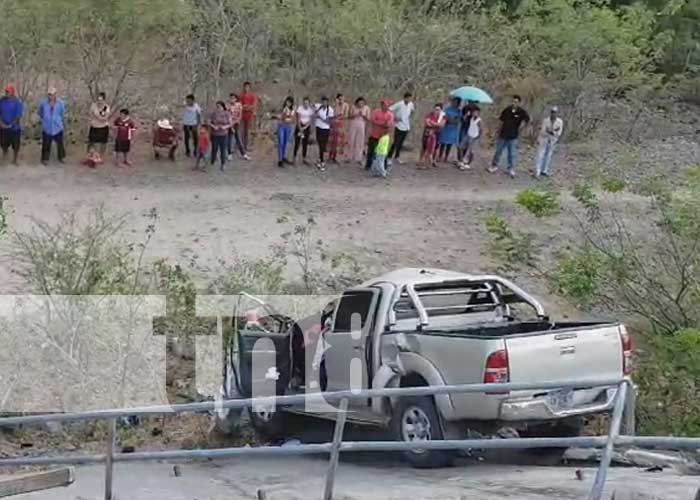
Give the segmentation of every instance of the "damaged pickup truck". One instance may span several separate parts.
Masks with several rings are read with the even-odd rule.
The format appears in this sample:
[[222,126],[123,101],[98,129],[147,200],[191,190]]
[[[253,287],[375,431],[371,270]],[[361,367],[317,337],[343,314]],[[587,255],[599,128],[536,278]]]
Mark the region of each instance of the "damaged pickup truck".
[[[514,382],[546,382],[565,380],[617,379],[630,373],[632,351],[630,337],[622,324],[603,322],[559,322],[549,319],[541,303],[513,283],[501,277],[464,274],[441,270],[408,268],[389,273],[344,292],[306,326],[281,316],[261,323],[254,319],[238,331],[237,341],[229,354],[228,372],[241,396],[259,395],[255,384],[268,384],[274,378],[273,389],[278,395],[300,394],[311,389],[330,391],[353,389]],[[532,436],[574,436],[580,434],[583,417],[612,410],[617,387],[592,388],[584,385],[570,389],[503,393],[447,394],[428,397],[378,398],[352,401],[347,421],[390,429],[396,440],[411,441],[454,439],[496,434],[501,428]],[[268,434],[284,435],[284,414],[303,412],[296,408],[256,409],[250,413],[255,427]],[[449,465],[453,452],[421,450],[404,454],[410,463],[420,468]],[[254,346],[262,339],[275,347],[259,355],[253,371]],[[335,413],[304,410],[313,416],[334,419]],[[305,329],[313,330],[315,324],[317,340],[310,340]]]

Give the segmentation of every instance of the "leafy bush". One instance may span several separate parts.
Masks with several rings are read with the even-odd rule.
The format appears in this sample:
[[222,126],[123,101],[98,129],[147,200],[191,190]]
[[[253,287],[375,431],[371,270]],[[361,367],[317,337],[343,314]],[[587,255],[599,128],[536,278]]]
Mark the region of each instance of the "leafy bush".
[[597,197],[593,191],[592,185],[588,183],[577,183],[573,188],[571,192],[572,196],[587,209],[592,209],[598,207]]
[[625,181],[618,178],[611,177],[604,179],[601,183],[601,187],[606,191],[610,193],[618,193],[624,190],[626,186]]
[[283,275],[285,265],[285,261],[273,255],[273,258],[248,260],[244,259],[237,259],[233,264],[229,265],[222,263],[222,269],[219,274],[208,286],[208,293],[224,295],[235,295],[244,292],[260,295],[282,294],[286,291],[286,282]]
[[685,329],[668,336],[646,338],[649,343],[647,354],[640,359],[640,366],[635,373],[635,379],[639,386],[638,413],[638,424],[642,434],[657,435],[696,436],[700,434],[700,329]]
[[28,233],[14,232],[14,256],[18,275],[24,279],[36,293],[47,295],[74,295],[131,294],[140,290],[138,262],[132,258],[129,247],[117,240],[124,226],[124,218],[107,216],[101,208],[92,211],[84,222],[72,213],[63,213],[56,225],[34,220],[33,229]]
[[589,246],[585,246],[572,253],[566,255],[559,260],[557,267],[552,277],[553,284],[557,292],[582,306],[588,305],[596,300],[599,293],[600,281],[604,273],[605,258]]
[[530,234],[526,234],[514,232],[503,218],[495,215],[491,215],[486,219],[485,224],[487,231],[494,237],[489,246],[491,253],[508,266],[530,263],[533,259],[534,247],[534,236]]
[[558,193],[551,191],[546,191],[534,188],[530,188],[519,192],[516,198],[516,202],[521,206],[537,217],[543,217],[553,215],[559,212]]

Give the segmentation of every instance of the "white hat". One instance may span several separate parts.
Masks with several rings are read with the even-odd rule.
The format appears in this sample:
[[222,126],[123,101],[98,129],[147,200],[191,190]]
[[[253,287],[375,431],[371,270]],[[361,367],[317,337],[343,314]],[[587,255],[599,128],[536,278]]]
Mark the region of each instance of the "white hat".
[[556,113],[560,112],[559,111],[559,107],[555,105],[551,107],[551,112]]
[[157,121],[157,124],[159,128],[168,129],[172,129],[173,127],[168,119],[162,119]]

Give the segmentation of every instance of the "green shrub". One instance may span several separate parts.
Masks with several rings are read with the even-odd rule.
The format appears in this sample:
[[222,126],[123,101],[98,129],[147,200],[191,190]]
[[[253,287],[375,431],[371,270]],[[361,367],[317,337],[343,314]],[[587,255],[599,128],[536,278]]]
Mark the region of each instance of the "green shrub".
[[618,178],[610,177],[605,179],[601,182],[601,186],[604,191],[611,193],[618,193],[624,190],[626,186],[625,181]]
[[543,217],[553,215],[559,212],[558,193],[550,191],[546,191],[534,188],[530,188],[519,192],[516,198],[516,202],[521,206],[537,217]]
[[494,215],[490,215],[485,221],[486,228],[493,238],[489,246],[490,252],[494,255],[502,262],[508,266],[520,264],[527,264],[532,261],[534,252],[534,236],[529,234],[513,232],[506,221],[501,217]]
[[635,372],[634,377],[639,386],[639,395],[637,409],[637,418],[640,433],[652,435],[700,436],[700,329],[683,329],[671,335],[648,337],[647,352],[639,359],[640,366]]
[[572,189],[571,193],[574,198],[586,208],[589,209],[598,206],[596,194],[593,191],[592,185],[588,183],[583,182],[581,183],[577,183]]
[[602,255],[594,250],[589,246],[584,246],[576,251],[561,258],[552,277],[553,284],[556,291],[579,305],[584,306],[588,305],[595,301],[599,292],[599,285],[603,273],[604,259]]

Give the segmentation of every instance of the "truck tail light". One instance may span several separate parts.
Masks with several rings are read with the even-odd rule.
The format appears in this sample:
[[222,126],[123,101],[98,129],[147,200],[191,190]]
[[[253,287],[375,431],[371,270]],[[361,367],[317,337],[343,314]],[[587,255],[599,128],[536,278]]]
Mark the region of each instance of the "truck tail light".
[[631,375],[633,366],[632,362],[633,350],[633,345],[630,333],[629,333],[623,324],[620,328],[620,334],[622,349],[622,357],[623,375]]
[[[499,350],[490,354],[487,359],[484,374],[484,384],[505,383],[509,382],[509,365],[508,354],[506,350]],[[509,392],[490,392],[487,394],[506,394]]]

